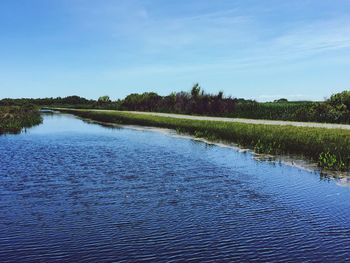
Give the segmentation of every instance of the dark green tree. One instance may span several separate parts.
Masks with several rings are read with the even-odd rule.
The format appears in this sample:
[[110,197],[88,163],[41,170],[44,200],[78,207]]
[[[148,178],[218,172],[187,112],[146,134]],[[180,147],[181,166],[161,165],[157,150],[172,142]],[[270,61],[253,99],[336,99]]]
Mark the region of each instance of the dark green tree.
[[102,96],[98,98],[98,102],[103,103],[107,103],[111,102],[110,97],[106,95],[104,96]]
[[194,98],[198,98],[199,94],[200,94],[201,88],[199,84],[200,83],[196,83],[196,85],[195,83],[191,90],[191,96]]

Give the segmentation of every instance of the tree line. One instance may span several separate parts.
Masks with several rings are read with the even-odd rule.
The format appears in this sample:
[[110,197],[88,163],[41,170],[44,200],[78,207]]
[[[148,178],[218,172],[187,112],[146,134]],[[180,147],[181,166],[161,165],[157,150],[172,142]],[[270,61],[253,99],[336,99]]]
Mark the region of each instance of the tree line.
[[199,84],[195,84],[190,91],[174,92],[166,96],[162,96],[154,92],[146,92],[141,94],[133,93],[120,100],[112,101],[109,96],[102,96],[96,100],[92,100],[77,96],[35,99],[4,99],[0,100],[0,106],[25,105],[29,104],[44,107],[62,107],[81,108],[104,109],[126,110],[133,111],[144,111],[202,115],[234,117],[243,118],[282,120],[345,123],[350,123],[350,91],[346,91],[332,95],[330,98],[322,102],[312,102],[308,101],[292,102],[282,98],[273,102],[261,103],[254,100],[241,99],[227,96],[221,91],[216,94],[211,94],[207,93],[201,88]]

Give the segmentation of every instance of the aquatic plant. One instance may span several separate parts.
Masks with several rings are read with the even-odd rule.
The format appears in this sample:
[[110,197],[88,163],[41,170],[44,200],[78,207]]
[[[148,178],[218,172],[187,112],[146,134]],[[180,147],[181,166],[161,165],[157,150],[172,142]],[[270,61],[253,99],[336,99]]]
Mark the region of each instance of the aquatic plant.
[[342,158],[337,158],[337,156],[336,155],[329,152],[322,152],[319,157],[319,163],[318,161],[319,166],[329,170],[344,170],[345,168],[345,163],[340,159]]
[[41,123],[42,119],[38,110],[36,107],[29,105],[23,106],[10,106],[12,107],[2,106],[0,108],[0,134],[9,133],[18,133],[24,128],[28,128]]

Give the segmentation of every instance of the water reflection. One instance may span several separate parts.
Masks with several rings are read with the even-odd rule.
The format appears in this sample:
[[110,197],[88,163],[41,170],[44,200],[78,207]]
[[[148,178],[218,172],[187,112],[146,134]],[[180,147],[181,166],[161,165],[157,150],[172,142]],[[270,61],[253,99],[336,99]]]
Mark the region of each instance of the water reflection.
[[103,127],[107,129],[115,130],[116,129],[122,129],[123,127],[119,125],[110,123],[107,123],[99,122],[87,119],[80,119],[85,123],[95,125],[97,125]]
[[350,187],[350,178],[342,178],[337,181],[337,185],[344,187]]
[[350,188],[340,186],[349,185],[349,180],[320,180],[320,173],[313,173],[277,162],[256,161],[249,153],[243,154],[230,148],[225,148],[145,130],[111,129],[79,120],[71,115],[45,115],[44,124],[29,130],[27,134],[0,137],[0,262],[50,262],[54,261],[83,262],[193,261],[198,262],[263,261],[311,261],[334,262],[350,260]]

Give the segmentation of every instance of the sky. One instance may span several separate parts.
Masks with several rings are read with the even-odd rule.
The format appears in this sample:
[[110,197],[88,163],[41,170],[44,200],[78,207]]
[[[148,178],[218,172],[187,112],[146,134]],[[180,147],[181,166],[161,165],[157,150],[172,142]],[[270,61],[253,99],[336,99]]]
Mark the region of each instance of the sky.
[[151,91],[166,95],[174,91],[189,90],[197,81],[209,94],[223,90],[225,95],[268,101],[283,97],[292,100],[321,100],[336,92],[350,89],[350,0],[344,0],[214,0],[49,0],[0,0],[0,98],[49,97],[76,95],[94,99],[107,94],[113,99],[122,98],[129,94]]

